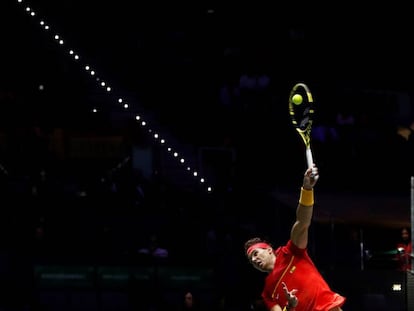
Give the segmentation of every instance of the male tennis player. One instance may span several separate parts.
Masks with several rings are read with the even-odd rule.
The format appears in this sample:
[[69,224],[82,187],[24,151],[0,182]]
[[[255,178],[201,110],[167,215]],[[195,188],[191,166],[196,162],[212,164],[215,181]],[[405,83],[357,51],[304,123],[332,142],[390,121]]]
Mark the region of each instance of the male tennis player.
[[[303,180],[299,201],[296,212],[296,220],[291,229],[290,238],[286,245],[274,249],[270,243],[260,238],[253,238],[245,242],[245,253],[254,268],[260,271],[268,273],[262,293],[263,300],[268,310],[273,311],[280,311],[284,310],[291,311],[341,311],[346,298],[331,290],[329,286],[314,264],[307,252],[308,240],[308,232],[311,222],[313,212],[314,198],[313,189],[319,177],[319,170],[315,166],[306,170]],[[286,294],[286,286],[294,288],[297,299],[297,303],[293,305]]]

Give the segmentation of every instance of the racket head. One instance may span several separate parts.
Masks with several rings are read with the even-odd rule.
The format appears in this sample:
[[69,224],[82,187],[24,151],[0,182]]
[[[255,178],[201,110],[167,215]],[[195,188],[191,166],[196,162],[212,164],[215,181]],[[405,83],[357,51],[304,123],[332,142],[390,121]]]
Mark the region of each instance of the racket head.
[[[296,130],[302,138],[305,144],[306,148],[310,148],[311,133],[314,116],[314,102],[312,94],[308,86],[304,83],[298,83],[293,86],[290,92],[289,97],[289,114],[293,125]],[[303,101],[299,104],[295,103],[293,99],[296,94],[301,95]]]

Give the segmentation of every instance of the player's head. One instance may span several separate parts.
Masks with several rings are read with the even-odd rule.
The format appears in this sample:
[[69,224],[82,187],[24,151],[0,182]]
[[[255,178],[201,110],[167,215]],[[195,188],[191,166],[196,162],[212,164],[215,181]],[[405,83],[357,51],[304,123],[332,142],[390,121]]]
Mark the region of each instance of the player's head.
[[250,262],[253,266],[255,268],[263,272],[269,272],[273,270],[274,263],[276,258],[274,252],[272,245],[264,239],[256,237],[249,240],[245,242],[244,246],[245,254]]
[[403,241],[410,241],[410,232],[408,228],[405,227],[401,229],[401,237]]

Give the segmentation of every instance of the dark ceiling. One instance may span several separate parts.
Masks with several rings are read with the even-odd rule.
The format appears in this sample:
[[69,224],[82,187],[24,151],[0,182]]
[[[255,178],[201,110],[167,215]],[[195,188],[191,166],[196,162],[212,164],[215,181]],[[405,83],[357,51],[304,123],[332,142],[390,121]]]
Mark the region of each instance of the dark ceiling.
[[[2,62],[1,83],[6,91],[11,90],[17,98],[12,105],[3,100],[1,119],[5,127],[31,123],[49,127],[59,126],[92,128],[99,127],[108,132],[115,124],[126,122],[122,110],[114,101],[67,53],[66,47],[74,48],[81,56],[81,64],[90,63],[113,88],[115,94],[127,98],[133,111],[142,112],[155,124],[185,144],[201,146],[222,146],[228,132],[237,131],[236,138],[242,163],[251,163],[246,170],[255,177],[273,182],[280,163],[303,161],[302,154],[296,155],[302,146],[288,123],[285,100],[291,86],[298,81],[305,81],[312,86],[317,102],[330,113],[336,110],[334,103],[342,104],[352,100],[352,107],[358,111],[361,105],[383,112],[394,108],[394,103],[389,104],[387,93],[411,92],[412,78],[409,74],[412,70],[412,28],[407,18],[409,8],[376,6],[364,9],[349,2],[321,8],[299,3],[272,6],[255,4],[199,2],[162,3],[139,3],[123,0],[114,2],[69,0],[61,1],[43,1],[27,2],[1,1],[2,40]],[[238,119],[239,124],[234,125],[235,114],[225,115],[218,101],[219,89],[223,82],[237,79],[241,74],[254,71],[265,73],[271,78],[272,96],[271,118],[265,110],[249,119]],[[316,157],[324,170],[336,178],[334,171],[346,160],[346,167],[368,168],[362,180],[366,181],[384,159],[371,154],[355,159],[333,149],[316,146]],[[58,33],[66,41],[63,48],[53,41],[53,33]],[[26,4],[32,5],[37,15],[31,18],[23,9]],[[91,119],[90,110],[94,106],[103,111],[100,117]],[[46,31],[38,25],[42,18],[50,25],[52,30]],[[385,128],[390,124],[377,123],[376,128]],[[44,91],[38,91],[39,84],[45,85]],[[378,95],[366,96],[373,89]],[[332,183],[330,177],[326,183],[327,189]],[[290,173],[282,177],[291,180]],[[291,169],[284,166],[283,171]]]

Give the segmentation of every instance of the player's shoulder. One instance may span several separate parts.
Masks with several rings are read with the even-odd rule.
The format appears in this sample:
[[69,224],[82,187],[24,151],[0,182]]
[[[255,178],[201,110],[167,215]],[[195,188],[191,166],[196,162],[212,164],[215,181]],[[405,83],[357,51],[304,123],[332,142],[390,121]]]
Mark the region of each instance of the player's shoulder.
[[295,254],[302,254],[307,251],[307,248],[301,248],[296,245],[292,240],[289,240],[285,246],[282,248],[284,249],[288,252]]

